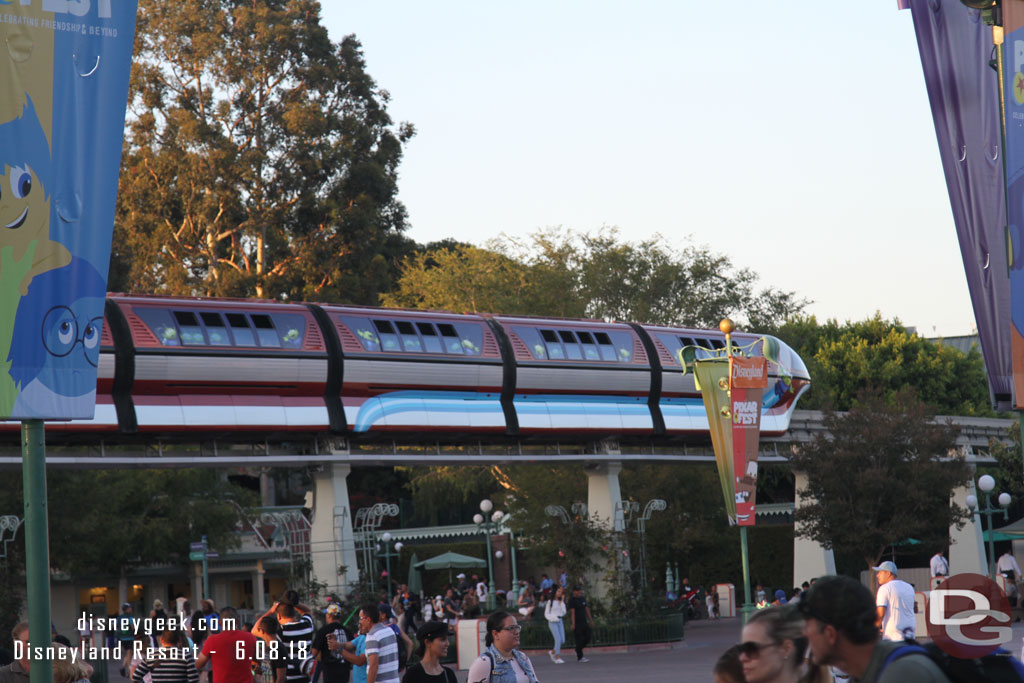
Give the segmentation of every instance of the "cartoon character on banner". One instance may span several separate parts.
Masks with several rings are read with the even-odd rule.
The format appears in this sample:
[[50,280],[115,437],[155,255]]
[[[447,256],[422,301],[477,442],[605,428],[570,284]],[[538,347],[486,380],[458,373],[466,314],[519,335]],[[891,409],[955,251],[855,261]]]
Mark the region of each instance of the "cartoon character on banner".
[[[17,339],[31,339],[36,343],[24,345],[15,356],[10,375],[20,388],[12,413],[16,416],[74,414],[84,414],[90,412],[95,401],[95,373],[98,365],[104,306],[103,279],[87,261],[75,258],[70,265],[47,272],[34,278],[18,312],[15,323]],[[73,292],[100,292],[101,296],[83,296],[73,299],[55,300],[55,295]]]
[[40,343],[37,338],[20,337],[18,347],[12,348],[14,319],[34,277],[53,269],[65,266],[71,262],[71,254],[65,246],[50,239],[50,199],[47,187],[52,176],[51,154],[45,133],[37,117],[31,98],[27,98],[22,115],[14,120],[0,125],[0,417],[10,415],[20,387],[10,374],[10,369],[22,347]]

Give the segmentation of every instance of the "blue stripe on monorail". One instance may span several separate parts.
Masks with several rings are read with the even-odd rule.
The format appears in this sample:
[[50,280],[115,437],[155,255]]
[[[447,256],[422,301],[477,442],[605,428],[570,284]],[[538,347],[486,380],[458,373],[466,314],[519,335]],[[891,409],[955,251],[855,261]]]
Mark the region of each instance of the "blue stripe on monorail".
[[[354,421],[354,432],[366,432],[375,427],[419,424],[425,426],[456,426],[463,423],[449,419],[456,415],[489,415],[496,419],[487,421],[492,426],[504,425],[503,414],[498,395],[494,393],[460,392],[442,392],[415,390],[391,392],[368,399],[359,409]],[[650,413],[645,397],[623,397],[611,400],[606,397],[586,395],[540,394],[520,394],[515,397],[514,404],[517,414],[525,418],[542,415],[566,417],[613,416],[632,418],[650,418]],[[660,402],[661,411],[667,420],[706,420],[705,409],[701,398],[663,398]],[[769,389],[762,400],[762,409],[766,411],[778,402],[779,396]]]

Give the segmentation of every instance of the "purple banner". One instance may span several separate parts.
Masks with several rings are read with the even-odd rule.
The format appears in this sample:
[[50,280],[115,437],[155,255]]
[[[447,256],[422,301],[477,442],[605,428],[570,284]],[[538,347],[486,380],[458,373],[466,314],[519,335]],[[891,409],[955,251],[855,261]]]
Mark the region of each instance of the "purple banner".
[[911,8],[939,150],[989,380],[992,399],[999,410],[1010,410],[1013,406],[1010,299],[1006,244],[1006,216],[1001,138],[998,73],[988,65],[993,55],[992,29],[981,20],[980,13],[954,1],[910,0],[903,2]]

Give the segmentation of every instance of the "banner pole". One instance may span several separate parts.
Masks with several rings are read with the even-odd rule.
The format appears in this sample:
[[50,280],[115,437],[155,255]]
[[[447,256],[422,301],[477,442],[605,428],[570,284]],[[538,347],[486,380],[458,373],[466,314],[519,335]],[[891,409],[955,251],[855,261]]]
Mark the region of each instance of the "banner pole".
[[744,592],[744,604],[742,610],[743,620],[745,624],[749,615],[753,610],[751,591],[747,534],[747,526],[740,526],[741,544],[741,551],[743,570]]
[[[45,451],[45,428],[43,420],[34,419],[22,421],[23,488],[26,555],[26,574],[29,621],[29,642],[32,647],[49,647],[52,641],[50,603],[50,574],[49,570],[47,502]],[[30,683],[53,683],[52,661],[47,657],[36,659],[30,657]]]
[[[741,553],[741,559],[744,587],[744,603],[740,609],[741,621],[745,624],[755,609],[751,601],[751,595],[749,561],[747,530],[746,525],[740,525]],[[720,330],[724,333],[727,357],[731,359],[734,355],[731,339],[731,333],[734,329],[734,323],[727,317],[720,322]],[[729,394],[731,399],[732,389],[732,371],[729,375]]]

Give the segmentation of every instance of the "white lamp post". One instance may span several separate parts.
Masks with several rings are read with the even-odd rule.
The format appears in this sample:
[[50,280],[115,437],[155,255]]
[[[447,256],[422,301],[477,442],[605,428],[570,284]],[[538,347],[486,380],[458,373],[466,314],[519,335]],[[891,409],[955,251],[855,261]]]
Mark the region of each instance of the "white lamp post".
[[987,474],[980,477],[977,482],[978,489],[985,494],[985,508],[978,508],[978,498],[973,495],[968,495],[965,501],[969,509],[974,510],[986,516],[988,531],[988,572],[991,577],[995,578],[994,529],[992,521],[992,515],[1001,509],[1005,521],[1009,520],[1007,508],[1012,500],[1010,494],[1004,492],[998,495],[997,501],[1000,507],[993,507],[991,499],[991,493],[995,486],[995,479]]

